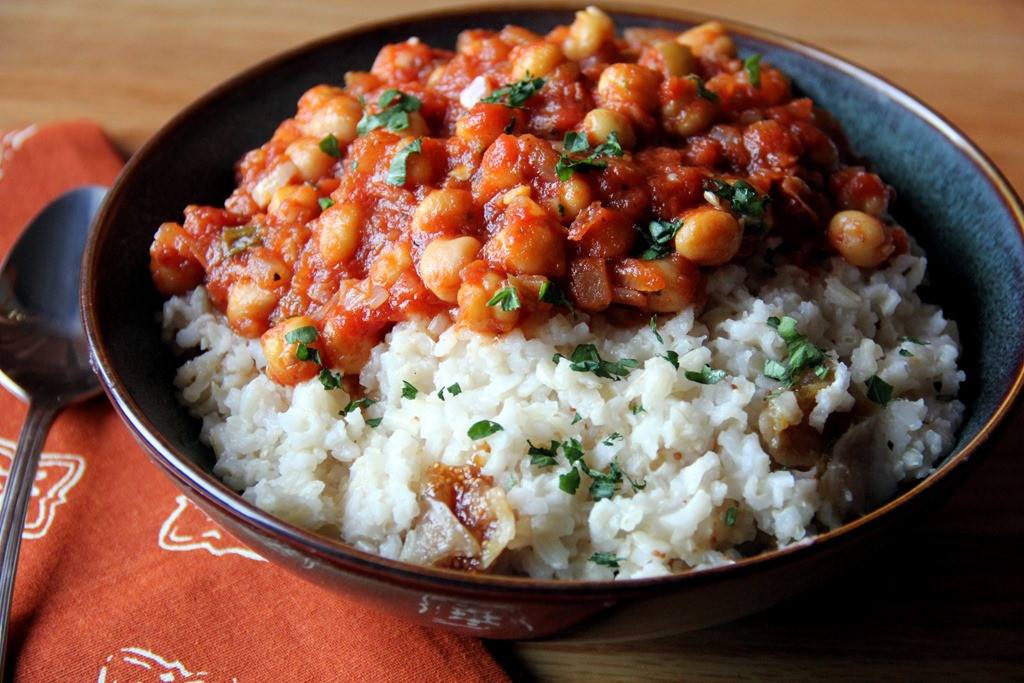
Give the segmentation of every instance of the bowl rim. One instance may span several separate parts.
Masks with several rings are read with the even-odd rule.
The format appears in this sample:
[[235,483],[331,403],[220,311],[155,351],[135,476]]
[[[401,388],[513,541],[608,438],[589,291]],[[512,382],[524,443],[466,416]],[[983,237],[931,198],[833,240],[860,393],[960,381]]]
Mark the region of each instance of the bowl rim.
[[[188,104],[149,138],[128,161],[111,188],[93,224],[83,258],[81,301],[92,363],[112,404],[150,458],[180,487],[251,532],[323,560],[350,573],[367,576],[383,574],[401,584],[470,595],[513,591],[519,599],[571,600],[578,595],[624,598],[717,581],[720,576],[760,572],[788,561],[793,554],[826,553],[855,538],[876,531],[899,508],[905,510],[948,489],[948,485],[977,461],[980,447],[1005,427],[1006,419],[1021,401],[1024,388],[1024,357],[1017,359],[1012,385],[974,437],[942,462],[933,472],[878,508],[837,528],[728,564],[663,576],[622,580],[571,580],[468,573],[409,564],[363,551],[337,540],[300,528],[256,507],[187,458],[181,456],[140,409],[118,375],[108,352],[95,310],[96,279],[92,277],[99,252],[122,200],[122,191],[136,167],[141,166],[171,132],[186,124],[195,112],[209,106],[240,85],[258,79],[289,60],[372,31],[469,16],[504,13],[511,15],[580,10],[579,3],[525,1],[511,10],[492,3],[395,15],[354,25],[272,55],[240,71]],[[911,94],[880,75],[821,48],[774,31],[715,16],[673,8],[628,4],[617,1],[601,3],[602,10],[620,17],[653,18],[689,25],[718,20],[731,35],[758,40],[826,66],[877,92],[929,125],[955,146],[992,186],[1015,221],[1017,230],[1024,241],[1024,205],[1001,171],[959,128]]]

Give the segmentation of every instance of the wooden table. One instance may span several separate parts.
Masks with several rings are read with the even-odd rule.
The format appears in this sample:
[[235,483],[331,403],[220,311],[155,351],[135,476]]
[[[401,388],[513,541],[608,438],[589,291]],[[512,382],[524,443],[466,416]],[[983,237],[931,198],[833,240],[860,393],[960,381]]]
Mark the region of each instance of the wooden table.
[[[550,643],[495,644],[494,651],[516,680],[765,678],[807,679],[832,678],[986,679],[1024,676],[1020,655],[1024,642],[1024,494],[1024,460],[1019,455],[1024,439],[1024,414],[1019,410],[995,448],[969,480],[906,543],[831,584],[829,592],[805,596],[744,620],[682,636],[614,645]],[[218,3],[195,0],[4,0],[0,5],[0,129],[60,118],[89,117],[101,123],[124,153],[130,153],[184,105],[227,77],[265,57],[333,31],[412,10],[400,0],[305,0],[300,4],[255,0]],[[887,77],[941,112],[978,144],[1019,190],[1024,187],[1024,4],[1018,0],[860,0],[856,2],[785,0],[757,4],[688,0],[685,8],[757,25],[815,44]],[[418,0],[416,12],[458,4],[434,0]],[[647,5],[681,6],[670,0],[651,1]]]

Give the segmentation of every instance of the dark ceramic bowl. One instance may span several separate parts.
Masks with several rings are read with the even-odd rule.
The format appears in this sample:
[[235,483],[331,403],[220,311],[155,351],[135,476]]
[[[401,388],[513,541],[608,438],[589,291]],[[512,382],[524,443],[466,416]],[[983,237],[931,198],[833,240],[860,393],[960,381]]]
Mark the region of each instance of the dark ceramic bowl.
[[[332,36],[260,64],[195,102],[161,130],[131,159],[109,195],[90,240],[84,262],[83,301],[95,366],[111,399],[152,459],[211,517],[261,554],[303,577],[409,620],[491,638],[583,637],[620,638],[659,635],[701,627],[747,614],[817,585],[843,566],[884,541],[896,541],[921,514],[933,508],[973,465],[1020,393],[1024,371],[1024,211],[1007,182],[969,140],[924,105],[881,79],[817,49],[744,26],[728,26],[743,54],[758,53],[791,75],[797,87],[837,115],[854,145],[897,190],[896,216],[911,229],[930,255],[932,294],[960,324],[968,382],[962,390],[968,410],[954,451],[933,475],[866,517],[801,545],[747,559],[733,565],[669,577],[615,582],[562,582],[464,574],[388,561],[295,527],[254,507],[211,475],[213,452],[198,441],[199,426],[178,402],[171,380],[178,362],[164,343],[155,317],[162,301],[149,280],[148,247],[159,223],[179,219],[187,203],[220,205],[233,189],[233,164],[243,153],[269,139],[278,122],[292,115],[300,94],[320,82],[339,82],[345,71],[367,69],[381,46],[414,35],[433,45],[452,47],[461,29],[519,24],[541,33],[572,20],[572,10],[470,10],[395,21]],[[656,16],[625,11],[613,14],[618,26],[686,28],[707,18],[682,14]]]

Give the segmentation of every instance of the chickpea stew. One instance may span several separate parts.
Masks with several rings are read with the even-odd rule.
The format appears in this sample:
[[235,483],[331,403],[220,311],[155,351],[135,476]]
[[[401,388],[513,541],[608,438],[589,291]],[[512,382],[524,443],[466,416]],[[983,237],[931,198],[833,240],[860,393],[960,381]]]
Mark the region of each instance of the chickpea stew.
[[315,377],[334,382],[361,371],[374,347],[395,322],[449,312],[458,326],[492,336],[579,311],[629,324],[703,304],[709,272],[761,250],[768,235],[808,266],[830,252],[861,268],[875,268],[908,249],[908,237],[888,214],[894,191],[852,155],[836,122],[807,98],[795,96],[789,79],[758,55],[741,55],[721,25],[712,21],[681,33],[649,29],[625,29],[620,36],[608,15],[593,7],[577,12],[574,22],[541,35],[516,27],[463,31],[452,51],[413,39],[383,47],[368,71],[345,73],[343,85],[317,85],[302,95],[294,116],[282,122],[266,144],[247,153],[237,166],[237,187],[222,207],[187,206],[183,221],[159,225],[150,251],[153,282],[164,296],[181,295],[202,284],[237,335],[260,339],[272,381],[290,386]]

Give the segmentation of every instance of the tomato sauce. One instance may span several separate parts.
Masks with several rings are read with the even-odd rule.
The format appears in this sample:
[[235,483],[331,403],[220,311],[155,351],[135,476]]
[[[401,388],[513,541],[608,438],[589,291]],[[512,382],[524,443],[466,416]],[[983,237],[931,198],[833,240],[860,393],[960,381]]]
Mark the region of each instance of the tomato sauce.
[[[593,8],[579,12],[574,22],[541,36],[520,28],[464,31],[451,52],[414,39],[383,47],[368,71],[346,73],[344,86],[320,85],[308,91],[266,144],[246,154],[237,167],[237,187],[222,207],[188,206],[182,222],[160,225],[151,248],[151,268],[157,289],[169,297],[202,285],[238,334],[262,339],[271,378],[285,384],[306,380],[324,371],[355,374],[394,322],[447,312],[457,324],[484,334],[500,334],[545,316],[570,313],[675,312],[701,303],[707,270],[754,251],[768,235],[781,236],[788,248],[811,254],[837,252],[858,266],[873,267],[907,247],[906,236],[887,214],[893,191],[852,157],[836,122],[807,98],[794,97],[789,78],[756,55],[740,55],[720,24],[709,23],[681,33],[628,29],[620,36],[607,16]],[[318,362],[297,359],[294,330],[313,327]]]

